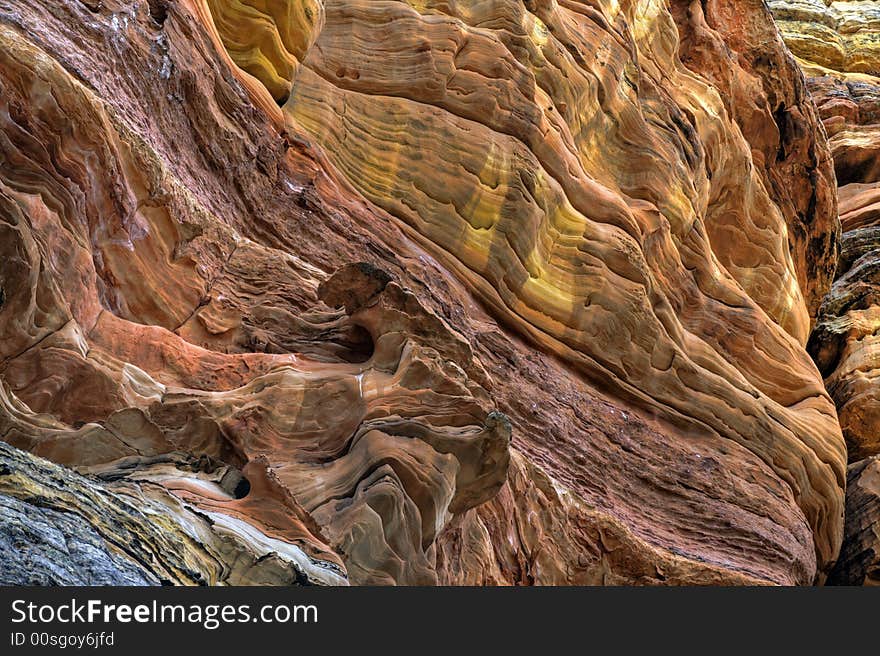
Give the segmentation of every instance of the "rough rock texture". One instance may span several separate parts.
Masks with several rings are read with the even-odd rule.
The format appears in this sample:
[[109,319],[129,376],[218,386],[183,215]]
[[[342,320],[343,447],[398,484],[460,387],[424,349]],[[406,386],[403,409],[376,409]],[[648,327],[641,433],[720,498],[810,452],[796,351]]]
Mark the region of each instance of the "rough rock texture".
[[844,542],[839,559],[828,579],[829,585],[880,585],[880,456],[873,456],[848,466],[848,474],[846,504],[846,520]]
[[137,472],[138,483],[122,478],[108,485],[76,474],[0,442],[0,555],[3,559],[0,580],[4,585],[143,585],[168,584],[195,585],[280,583],[289,584],[344,584],[340,566],[311,558],[294,544],[266,538],[253,531],[239,531],[226,516],[206,512],[170,494],[166,482],[171,475],[211,492],[219,502],[231,496],[211,478],[209,470],[192,468],[188,477],[174,470],[170,458]]
[[[869,73],[880,74],[880,10],[874,3],[807,1],[771,3],[785,35],[795,53],[800,58],[830,140],[838,180],[841,223],[844,232],[836,282],[822,305],[809,347],[837,404],[851,462],[880,452],[880,386],[875,382],[880,374],[880,360],[876,357],[878,319],[880,315],[877,275],[880,182],[880,78]],[[839,56],[832,56],[824,46],[832,44]]]
[[872,0],[846,1],[820,0],[768,0],[780,29],[792,51],[806,62],[839,72],[850,73],[880,74],[880,41],[876,38],[880,27],[880,6]]
[[787,41],[801,62],[830,140],[838,182],[840,214],[844,232],[836,282],[821,307],[808,347],[825,377],[826,386],[836,402],[851,464],[849,468],[844,546],[830,582],[845,584],[859,584],[876,580],[876,558],[880,551],[880,499],[876,483],[878,467],[873,456],[880,454],[880,358],[878,352],[880,325],[880,148],[880,6],[873,2],[771,1]]
[[[0,0],[0,436],[14,446],[208,516],[249,551],[297,549],[316,569],[353,583],[542,584],[575,583],[810,583],[824,580],[841,546],[846,455],[835,409],[804,346],[835,266],[838,228],[831,156],[800,76],[762,1],[398,2],[220,0],[76,1]],[[289,570],[256,576],[256,582],[284,582]]]

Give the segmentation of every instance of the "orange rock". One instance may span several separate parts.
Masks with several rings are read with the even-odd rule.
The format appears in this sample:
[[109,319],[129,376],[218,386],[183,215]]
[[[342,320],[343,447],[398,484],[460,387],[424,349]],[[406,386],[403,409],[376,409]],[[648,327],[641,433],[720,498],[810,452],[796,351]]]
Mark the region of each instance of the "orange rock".
[[[211,516],[248,545],[287,543],[356,583],[810,583],[823,580],[840,549],[846,455],[835,407],[804,347],[818,303],[831,282],[838,232],[830,155],[817,114],[762,2],[714,2],[706,13],[687,2],[532,3],[179,1],[153,7],[106,0],[98,7],[22,0],[16,14],[0,17],[0,156],[12,164],[0,172],[0,275],[5,299],[0,311],[0,433],[15,446],[137,486],[156,485]],[[226,488],[252,478],[250,494],[239,499]]]

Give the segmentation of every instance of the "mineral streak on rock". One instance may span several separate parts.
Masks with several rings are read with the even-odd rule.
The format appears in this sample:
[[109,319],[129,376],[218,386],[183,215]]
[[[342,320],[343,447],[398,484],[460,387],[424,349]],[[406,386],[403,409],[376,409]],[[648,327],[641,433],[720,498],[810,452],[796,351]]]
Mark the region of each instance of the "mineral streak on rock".
[[[835,407],[803,345],[833,275],[838,230],[831,157],[814,107],[762,1],[523,2],[175,0],[54,3],[0,0],[0,435],[12,445],[99,478],[114,494],[130,494],[162,508],[136,526],[210,519],[179,554],[198,572],[239,552],[246,570],[213,565],[203,582],[460,584],[687,583],[807,584],[825,579],[841,545],[846,456]],[[100,506],[85,515],[99,547],[113,511]],[[150,565],[140,577],[185,582]]]

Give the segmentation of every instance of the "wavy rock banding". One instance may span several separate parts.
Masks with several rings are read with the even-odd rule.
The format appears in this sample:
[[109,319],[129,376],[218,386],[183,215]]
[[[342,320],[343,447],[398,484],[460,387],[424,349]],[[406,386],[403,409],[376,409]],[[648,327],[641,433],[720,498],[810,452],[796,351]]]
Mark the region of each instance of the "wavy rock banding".
[[253,553],[290,548],[342,582],[415,584],[712,583],[807,584],[824,580],[841,548],[846,456],[837,410],[804,346],[836,265],[838,227],[833,163],[817,112],[763,2],[398,2],[210,0],[48,3],[0,0],[0,390],[0,435],[17,447],[104,480],[151,490],[207,514]]

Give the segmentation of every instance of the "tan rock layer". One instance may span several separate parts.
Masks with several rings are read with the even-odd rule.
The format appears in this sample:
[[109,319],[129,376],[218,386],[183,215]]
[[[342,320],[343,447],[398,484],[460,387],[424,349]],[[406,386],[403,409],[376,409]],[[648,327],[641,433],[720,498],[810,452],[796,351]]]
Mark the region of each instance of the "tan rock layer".
[[880,552],[877,547],[880,543],[880,457],[874,456],[849,465],[846,510],[847,521],[844,542],[840,557],[829,578],[829,585],[880,585]]

